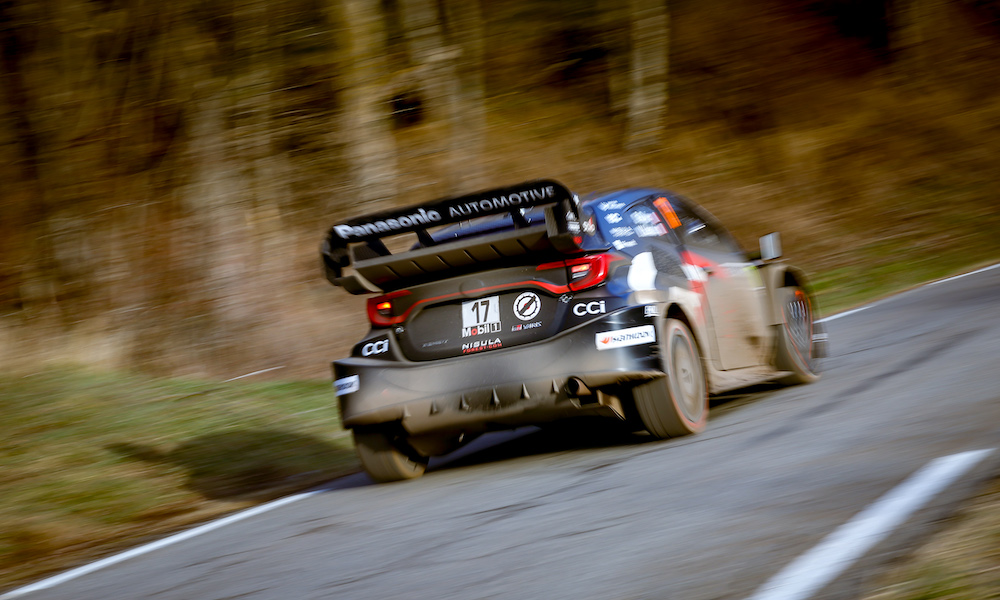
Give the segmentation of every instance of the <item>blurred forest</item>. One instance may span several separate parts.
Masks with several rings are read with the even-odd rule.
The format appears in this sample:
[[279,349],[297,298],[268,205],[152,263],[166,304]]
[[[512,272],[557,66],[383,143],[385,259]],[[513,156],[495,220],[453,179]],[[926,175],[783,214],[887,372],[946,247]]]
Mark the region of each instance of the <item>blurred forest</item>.
[[813,273],[852,269],[862,278],[868,261],[967,253],[970,262],[1000,255],[1000,160],[1000,0],[380,0],[0,0],[0,360],[8,369],[69,362],[163,374],[229,377],[281,365],[280,376],[326,376],[328,361],[343,354],[366,328],[362,301],[328,285],[319,269],[318,246],[325,231],[337,218],[538,177],[557,177],[578,193],[638,185],[662,186],[690,195],[726,222],[748,248],[767,231],[781,230],[788,256]]

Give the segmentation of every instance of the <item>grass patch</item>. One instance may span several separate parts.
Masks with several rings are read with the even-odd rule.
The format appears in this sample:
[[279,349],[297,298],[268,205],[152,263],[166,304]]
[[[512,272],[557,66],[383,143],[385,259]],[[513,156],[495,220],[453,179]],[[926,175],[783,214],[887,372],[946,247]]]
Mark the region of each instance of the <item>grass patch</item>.
[[945,528],[899,565],[892,569],[882,578],[874,592],[866,596],[864,600],[980,600],[1000,598],[1000,506],[1000,480],[995,480],[960,513],[950,520]]
[[221,383],[93,372],[73,369],[54,369],[28,375],[0,375],[0,395],[5,416],[0,434],[0,584],[36,577],[115,547],[134,544],[139,536],[166,532],[215,515],[310,486],[357,469],[349,436],[341,430],[332,390],[328,382]]

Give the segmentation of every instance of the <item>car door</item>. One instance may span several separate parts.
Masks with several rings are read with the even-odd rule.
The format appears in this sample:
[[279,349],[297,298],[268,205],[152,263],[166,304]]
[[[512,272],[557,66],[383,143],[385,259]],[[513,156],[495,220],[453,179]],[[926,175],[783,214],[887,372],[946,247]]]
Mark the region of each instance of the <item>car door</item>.
[[765,364],[771,347],[765,324],[766,291],[755,265],[748,261],[745,254],[733,238],[710,214],[677,198],[671,198],[671,202],[681,225],[676,229],[683,247],[682,255],[689,269],[700,271],[709,308],[708,318],[711,323],[716,343],[717,362],[722,371]]

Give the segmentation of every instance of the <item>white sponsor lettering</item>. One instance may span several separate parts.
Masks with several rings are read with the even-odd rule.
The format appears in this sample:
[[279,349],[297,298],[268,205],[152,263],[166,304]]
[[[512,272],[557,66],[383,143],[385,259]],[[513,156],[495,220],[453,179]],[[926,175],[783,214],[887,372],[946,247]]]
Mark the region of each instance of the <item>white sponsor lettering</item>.
[[384,353],[389,349],[389,342],[386,338],[365,344],[362,349],[362,356],[369,356]]
[[336,380],[334,384],[335,389],[338,396],[346,395],[355,392],[359,390],[359,375],[352,375],[350,376]]
[[644,308],[644,317],[655,317],[659,315],[659,308],[655,305],[645,305]]
[[543,323],[539,321],[537,322],[513,325],[511,331],[514,332],[536,328],[541,327]]
[[660,222],[659,218],[654,213],[643,211],[635,211],[631,213],[633,223],[652,225]]
[[631,227],[625,226],[621,226],[617,227],[614,227],[610,229],[611,236],[616,237],[630,237],[634,236],[634,231]]
[[600,210],[604,211],[611,210],[617,210],[622,208],[625,206],[624,203],[617,201],[611,200],[602,202],[598,205]]
[[609,213],[604,216],[608,223],[613,224],[620,223],[623,219],[619,213]]
[[596,346],[598,350],[603,350],[649,343],[656,341],[654,325],[645,325],[636,327],[616,331],[602,332],[595,335]]
[[657,224],[653,225],[636,225],[636,233],[641,237],[657,237],[666,233],[666,228],[661,224]]
[[613,240],[612,244],[616,249],[621,250],[627,248],[636,246],[638,244],[636,240],[633,239],[624,241],[620,240]]
[[565,216],[567,224],[567,230],[571,233],[575,234],[580,232],[580,225],[575,214],[572,212],[566,212]]
[[334,226],[334,231],[344,240],[354,237],[363,237],[369,235],[387,234],[410,227],[418,225],[428,225],[441,220],[441,214],[434,210],[426,210],[422,208],[413,213],[395,218],[391,218],[353,226],[344,224]]
[[502,196],[468,202],[461,205],[449,207],[449,217],[471,217],[483,214],[488,214],[499,210],[516,207],[522,204],[531,205],[538,201],[555,197],[555,191],[553,186],[547,186],[537,189],[531,189]]
[[579,316],[583,316],[588,314],[593,315],[602,314],[606,312],[606,308],[605,301],[593,301],[592,302],[576,304],[572,310],[574,315]]

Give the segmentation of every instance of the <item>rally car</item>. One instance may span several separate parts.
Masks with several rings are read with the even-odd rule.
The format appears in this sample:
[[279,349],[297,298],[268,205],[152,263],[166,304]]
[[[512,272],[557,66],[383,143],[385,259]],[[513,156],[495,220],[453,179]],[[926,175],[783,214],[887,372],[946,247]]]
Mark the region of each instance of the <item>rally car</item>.
[[362,465],[374,480],[383,482],[419,477],[432,456],[446,454],[485,431],[552,422],[580,415],[600,415],[662,438],[698,433],[707,426],[708,395],[772,379],[799,384],[816,380],[827,343],[803,272],[781,262],[777,233],[761,238],[761,251],[749,256],[715,218],[692,201],[664,190],[641,188],[578,197],[557,181],[541,180],[364,216],[332,226],[321,251],[327,279],[353,294],[373,294],[366,306],[371,329],[354,347],[350,357],[333,362],[334,382],[344,427],[351,429]]

